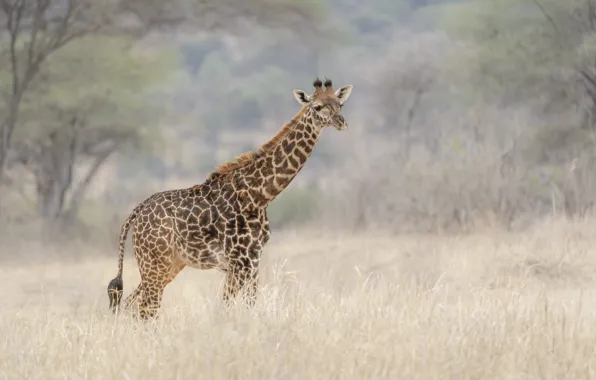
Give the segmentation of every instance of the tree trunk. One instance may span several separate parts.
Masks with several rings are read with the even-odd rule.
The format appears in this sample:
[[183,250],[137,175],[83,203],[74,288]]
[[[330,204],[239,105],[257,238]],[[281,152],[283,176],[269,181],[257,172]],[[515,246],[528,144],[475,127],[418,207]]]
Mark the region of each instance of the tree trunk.
[[[13,97],[10,103],[6,118],[0,123],[0,186],[3,182],[7,159],[12,137],[16,124],[21,101],[21,96],[19,92],[18,96]],[[0,215],[2,210],[2,198],[0,193]]]
[[81,202],[84,198],[91,184],[101,168],[116,149],[115,144],[113,146],[100,153],[95,157],[94,161],[81,182],[72,192],[69,208],[64,212],[62,220],[65,227],[69,227],[73,225],[78,216]]
[[42,147],[41,158],[37,165],[35,176],[37,188],[37,210],[40,217],[47,223],[54,224],[62,215],[64,211],[66,195],[72,184],[72,177],[74,165],[76,158],[77,136],[77,119],[73,116],[68,129],[51,132],[48,144]]

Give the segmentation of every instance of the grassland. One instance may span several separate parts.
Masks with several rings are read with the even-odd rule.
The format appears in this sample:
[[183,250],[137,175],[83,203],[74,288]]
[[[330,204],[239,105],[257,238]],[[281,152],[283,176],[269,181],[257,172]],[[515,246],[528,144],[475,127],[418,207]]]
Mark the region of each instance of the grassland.
[[[458,236],[438,236],[342,235],[323,231],[275,234],[265,252],[259,304],[251,311],[236,309],[226,312],[220,306],[222,275],[213,271],[186,270],[166,289],[161,319],[142,325],[123,315],[116,319],[107,312],[106,284],[116,272],[116,254],[86,252],[75,260],[56,260],[52,252],[31,252],[32,246],[23,243],[15,249],[13,260],[1,263],[0,270],[4,292],[0,314],[0,379],[395,379],[596,379],[596,221],[590,220],[577,222],[547,221],[524,233],[487,232]],[[125,263],[125,294],[138,283],[138,273],[129,246]]]

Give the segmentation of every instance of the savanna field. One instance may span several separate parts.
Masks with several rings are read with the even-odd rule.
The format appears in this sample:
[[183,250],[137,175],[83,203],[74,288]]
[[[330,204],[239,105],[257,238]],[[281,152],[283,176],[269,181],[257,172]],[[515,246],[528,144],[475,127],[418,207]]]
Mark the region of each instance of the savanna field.
[[[0,380],[292,379],[519,380],[596,379],[596,0],[171,0],[4,0],[0,2],[0,285]],[[265,206],[273,233],[262,254],[258,299],[254,308],[222,306],[224,273],[186,268],[167,286],[157,320],[142,323],[127,313],[111,314],[106,286],[117,274],[120,227],[136,206],[155,193],[200,185],[238,156],[246,166],[224,179],[227,185],[212,183],[213,206],[242,198],[228,189],[249,193],[255,207]],[[240,232],[243,222],[211,207],[199,217],[202,234],[174,225],[182,237],[198,240],[207,233],[206,218],[217,224],[215,210]],[[129,235],[124,258],[124,298],[141,282]],[[172,218],[185,219],[186,209],[161,219],[169,199],[155,208],[154,231],[169,230]]]
[[[456,236],[367,234],[361,235],[304,231],[274,234],[263,256],[261,289],[257,306],[251,312],[239,307],[227,311],[219,305],[223,275],[217,272],[186,269],[166,289],[160,319],[143,325],[125,314],[115,318],[109,311],[105,287],[116,271],[117,253],[91,252],[72,260],[51,258],[54,252],[17,255],[19,251],[45,248],[22,243],[12,259],[2,262],[0,273],[4,287],[0,317],[0,378],[11,379],[286,379],[596,379],[596,237],[594,220],[571,221],[553,220],[542,223],[523,233],[489,231]],[[140,279],[129,245],[126,252],[124,287],[127,296]]]

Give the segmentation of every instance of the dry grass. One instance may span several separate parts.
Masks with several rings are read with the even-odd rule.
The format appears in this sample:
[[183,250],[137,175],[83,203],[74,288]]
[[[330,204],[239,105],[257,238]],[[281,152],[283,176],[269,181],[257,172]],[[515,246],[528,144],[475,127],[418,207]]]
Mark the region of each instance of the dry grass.
[[[325,236],[313,233],[274,236],[266,252],[262,290],[257,307],[251,312],[238,309],[226,314],[219,306],[220,273],[186,270],[167,288],[161,318],[145,326],[122,316],[118,321],[108,314],[105,287],[116,271],[116,251],[111,259],[99,258],[80,262],[4,265],[0,270],[5,288],[0,315],[0,379],[173,379],[194,378],[219,379],[379,379],[583,379],[596,377],[596,254],[596,223],[549,221],[525,234],[486,233],[460,237],[420,236]],[[125,266],[125,293],[130,292],[139,279],[130,251]]]

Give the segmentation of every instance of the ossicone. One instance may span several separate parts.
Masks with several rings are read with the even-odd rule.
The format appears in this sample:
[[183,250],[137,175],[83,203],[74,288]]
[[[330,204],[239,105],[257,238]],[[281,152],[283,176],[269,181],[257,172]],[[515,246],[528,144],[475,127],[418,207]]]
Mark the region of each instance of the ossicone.
[[328,91],[333,92],[333,87],[331,79],[325,78],[324,87],[325,85],[325,89],[326,93]]

